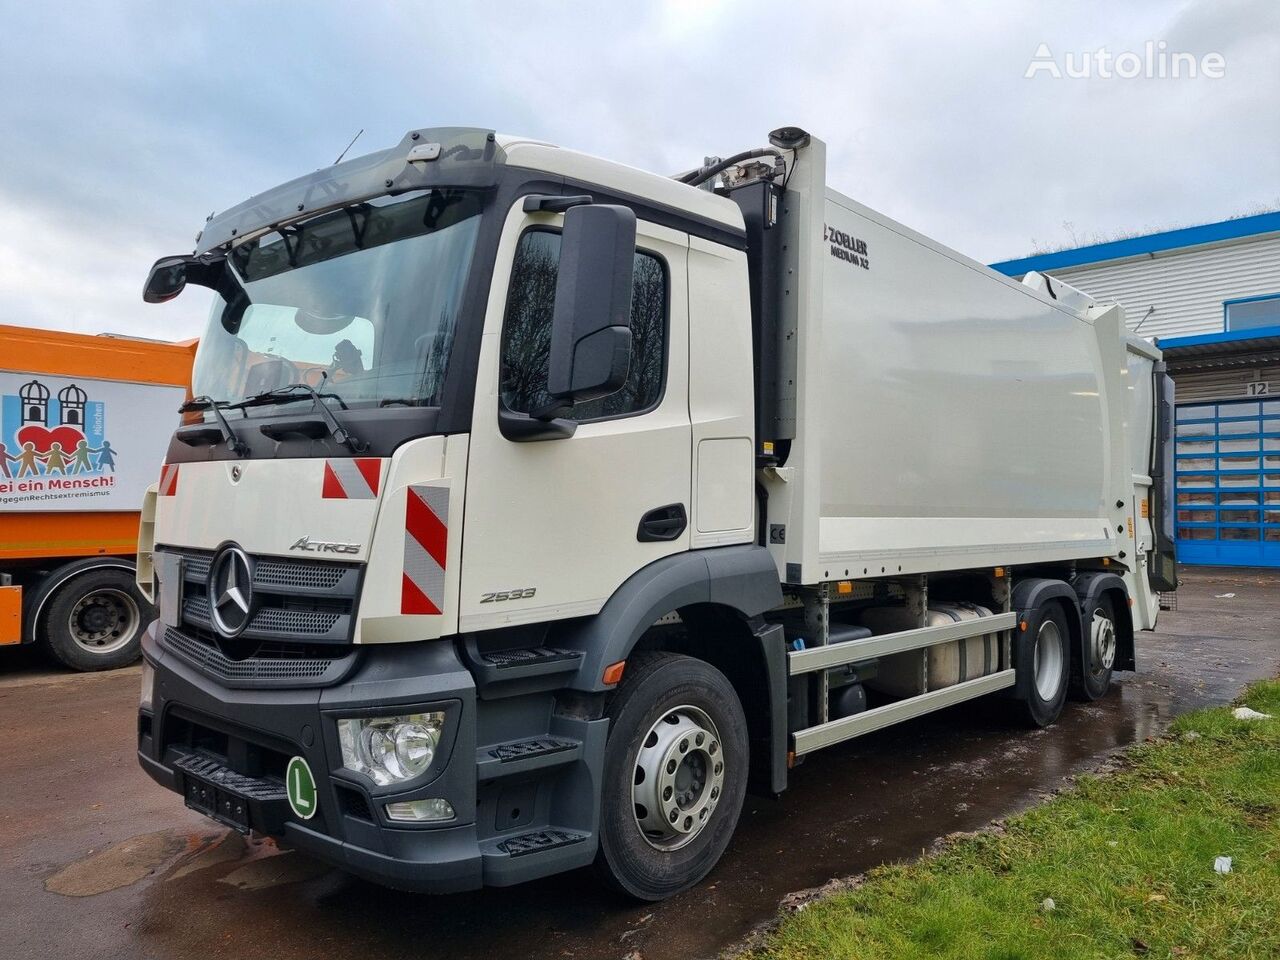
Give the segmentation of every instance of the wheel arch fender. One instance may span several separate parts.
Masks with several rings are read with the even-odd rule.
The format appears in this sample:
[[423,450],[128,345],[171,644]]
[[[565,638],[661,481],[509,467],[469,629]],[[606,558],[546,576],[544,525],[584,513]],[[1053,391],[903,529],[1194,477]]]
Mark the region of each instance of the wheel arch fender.
[[1013,650],[1016,673],[1013,698],[1025,701],[1030,695],[1033,681],[1033,658],[1035,631],[1028,628],[1029,618],[1036,609],[1052,603],[1060,607],[1067,622],[1069,650],[1080,651],[1084,636],[1081,618],[1080,600],[1071,586],[1064,581],[1046,578],[1032,578],[1015,583],[1010,603],[1019,620],[1014,635]]
[[726,608],[747,621],[782,603],[783,599],[776,566],[769,551],[754,544],[685,552],[654,561],[633,574],[612,594],[598,614],[567,626],[557,637],[556,644],[583,652],[583,658],[577,673],[567,687],[592,694],[611,689],[603,680],[604,667],[627,659],[640,637],[661,618],[686,606],[709,605]]
[[[1114,669],[1128,671],[1136,670],[1135,638],[1128,591],[1122,577],[1114,573],[1101,571],[1083,573],[1074,579],[1073,586],[1078,598],[1082,628],[1087,631],[1090,627],[1090,609],[1094,601],[1105,594],[1111,596],[1115,622],[1117,646]],[[1078,650],[1082,664],[1086,648],[1082,645]]]
[[759,792],[781,793],[787,786],[787,660],[782,626],[764,621],[760,615],[782,603],[783,598],[776,565],[768,551],[754,544],[687,552],[653,562],[625,581],[596,616],[578,622],[556,637],[556,645],[583,651],[582,662],[568,688],[596,694],[613,689],[602,681],[606,666],[628,659],[644,634],[664,615],[681,611],[690,629],[704,635],[703,658],[732,679],[743,666],[746,675],[758,680],[736,690],[760,737],[753,737],[752,781]]

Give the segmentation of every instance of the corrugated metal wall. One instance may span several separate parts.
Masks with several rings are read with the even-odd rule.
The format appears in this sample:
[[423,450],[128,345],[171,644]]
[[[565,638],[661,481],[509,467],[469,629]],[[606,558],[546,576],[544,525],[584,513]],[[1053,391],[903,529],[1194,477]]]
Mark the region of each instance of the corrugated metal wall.
[[1217,370],[1201,372],[1175,372],[1176,398],[1179,404],[1196,401],[1275,397],[1280,399],[1280,366],[1265,366],[1260,368]]
[[1280,236],[1181,251],[1174,251],[1118,263],[1065,268],[1048,272],[1052,275],[1100,300],[1116,300],[1125,306],[1127,321],[1132,330],[1152,305],[1157,308],[1138,331],[1144,338],[1222,332],[1224,300],[1280,293]]

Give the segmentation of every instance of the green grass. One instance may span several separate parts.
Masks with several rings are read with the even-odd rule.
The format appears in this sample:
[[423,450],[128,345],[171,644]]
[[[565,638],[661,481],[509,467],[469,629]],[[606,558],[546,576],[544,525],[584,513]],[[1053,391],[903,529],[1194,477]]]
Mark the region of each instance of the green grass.
[[[962,839],[935,856],[917,862],[876,868],[855,889],[822,899],[787,917],[751,956],[773,960],[934,957],[996,960],[1115,957],[1280,958],[1280,681],[1256,684],[1239,701],[1277,719],[1237,722],[1226,707],[1200,711],[1176,719],[1167,738],[1131,749],[1118,772],[1080,778],[1078,788],[1006,822],[1004,830]],[[1216,855],[1233,857],[1233,872],[1221,876],[1212,869]],[[1041,906],[1047,897],[1056,901],[1051,912]]]

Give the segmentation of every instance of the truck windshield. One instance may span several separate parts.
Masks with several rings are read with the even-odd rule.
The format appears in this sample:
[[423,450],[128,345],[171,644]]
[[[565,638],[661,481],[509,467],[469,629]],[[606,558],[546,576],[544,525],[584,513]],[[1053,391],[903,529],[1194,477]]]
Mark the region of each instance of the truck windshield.
[[[192,392],[229,404],[298,382],[319,386],[351,407],[386,404],[437,405],[452,347],[462,293],[467,278],[480,220],[481,196],[475,191],[442,189],[376,200],[335,210],[242,243],[232,249],[197,355]],[[298,401],[312,402],[306,391],[299,391]],[[254,410],[269,416],[274,406]]]

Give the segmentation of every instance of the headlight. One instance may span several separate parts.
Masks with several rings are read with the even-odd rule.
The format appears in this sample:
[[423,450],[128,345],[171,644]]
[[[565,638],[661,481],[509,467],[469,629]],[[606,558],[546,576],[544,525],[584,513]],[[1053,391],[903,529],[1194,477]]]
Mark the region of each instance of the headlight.
[[149,710],[153,707],[154,685],[154,667],[144,659],[142,664],[140,696],[139,704],[140,708]]
[[402,782],[419,776],[429,768],[440,740],[444,722],[444,712],[432,712],[392,717],[339,719],[338,724],[344,768],[370,776],[379,785]]

